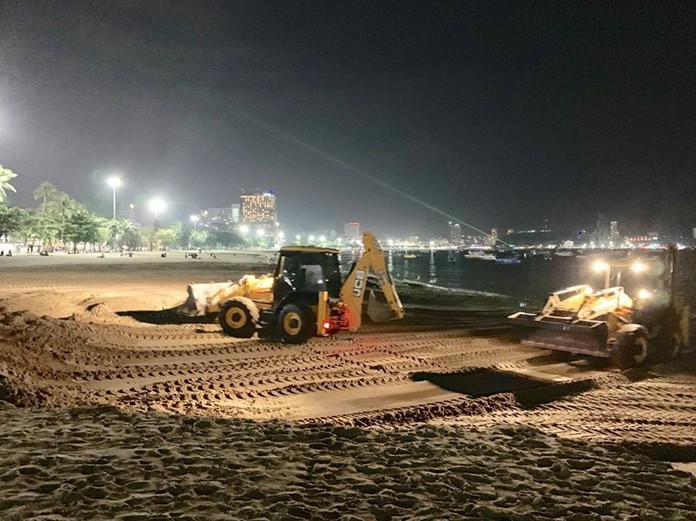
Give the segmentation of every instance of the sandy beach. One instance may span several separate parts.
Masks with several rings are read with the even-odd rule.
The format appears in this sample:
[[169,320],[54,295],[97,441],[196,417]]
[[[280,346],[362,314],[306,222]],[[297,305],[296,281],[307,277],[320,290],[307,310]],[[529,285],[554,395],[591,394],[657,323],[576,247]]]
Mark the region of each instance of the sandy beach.
[[[238,340],[225,336],[213,319],[180,317],[173,310],[185,300],[187,283],[234,280],[244,274],[270,272],[269,255],[240,252],[184,260],[184,254],[119,256],[73,255],[0,258],[0,476],[0,507],[7,519],[353,519],[695,519],[696,478],[687,472],[696,460],[696,366],[693,353],[673,362],[624,373],[588,359],[559,363],[546,351],[520,345],[500,314],[481,304],[481,296],[434,296],[429,309],[421,289],[401,294],[408,311],[405,320],[381,325],[367,324],[359,333],[314,339],[304,346],[289,346],[260,339]],[[677,472],[667,461],[683,464]]]

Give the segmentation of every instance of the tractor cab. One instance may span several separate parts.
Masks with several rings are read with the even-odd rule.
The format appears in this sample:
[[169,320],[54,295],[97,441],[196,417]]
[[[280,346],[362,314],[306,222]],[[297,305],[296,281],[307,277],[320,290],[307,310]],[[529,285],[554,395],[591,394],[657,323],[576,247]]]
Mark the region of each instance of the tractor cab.
[[339,298],[342,284],[338,258],[339,250],[307,246],[298,246],[296,247],[285,247],[280,250],[280,255],[274,276],[273,295],[273,307],[276,308],[293,294],[309,304],[316,303],[319,292],[327,292],[329,298]]

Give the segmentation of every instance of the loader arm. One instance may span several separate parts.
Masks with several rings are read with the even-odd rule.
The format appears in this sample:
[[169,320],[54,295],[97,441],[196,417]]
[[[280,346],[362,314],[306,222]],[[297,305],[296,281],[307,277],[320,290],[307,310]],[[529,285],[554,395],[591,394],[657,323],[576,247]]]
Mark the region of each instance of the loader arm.
[[377,278],[386,300],[386,306],[382,305],[382,309],[376,309],[380,305],[372,294],[369,306],[375,306],[375,313],[371,313],[368,305],[368,314],[377,322],[386,320],[403,318],[404,310],[387,267],[383,252],[372,232],[366,231],[363,235],[363,243],[364,253],[356,263],[343,284],[340,293],[341,300],[346,307],[349,323],[348,331],[354,332],[360,327],[362,316],[362,307],[367,284],[368,274],[371,270]]

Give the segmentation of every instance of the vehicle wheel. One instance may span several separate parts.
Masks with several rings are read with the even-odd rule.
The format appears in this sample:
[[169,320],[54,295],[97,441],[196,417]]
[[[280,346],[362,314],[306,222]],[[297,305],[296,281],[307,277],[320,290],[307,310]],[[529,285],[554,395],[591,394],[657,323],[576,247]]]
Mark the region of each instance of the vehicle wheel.
[[620,333],[617,337],[616,341],[610,353],[610,356],[614,365],[623,370],[632,368],[640,365],[645,362],[648,356],[648,339],[643,331],[638,330],[630,333]]
[[287,304],[280,312],[278,324],[280,339],[284,342],[294,344],[299,344],[304,343],[313,336],[316,328],[316,323],[313,313],[310,308],[303,304]]
[[250,338],[254,333],[256,329],[256,322],[253,317],[252,310],[243,302],[236,300],[231,300],[224,304],[218,315],[218,320],[223,330],[227,335],[238,338]]

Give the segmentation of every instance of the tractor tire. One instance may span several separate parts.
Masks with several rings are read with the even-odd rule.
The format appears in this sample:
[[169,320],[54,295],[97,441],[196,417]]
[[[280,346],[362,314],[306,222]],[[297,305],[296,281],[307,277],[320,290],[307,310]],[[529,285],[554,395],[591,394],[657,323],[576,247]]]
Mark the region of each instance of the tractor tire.
[[300,303],[289,304],[282,308],[279,315],[278,326],[279,337],[282,342],[293,344],[301,344],[307,342],[314,334],[316,330],[316,320],[312,311],[308,306]]
[[610,357],[614,365],[623,370],[639,366],[647,360],[649,352],[649,348],[648,339],[644,331],[639,330],[631,332],[619,334],[610,352]]
[[218,320],[224,332],[228,335],[237,338],[250,338],[256,330],[256,323],[258,319],[258,312],[253,304],[250,305],[240,300],[230,300],[224,304],[219,313]]

